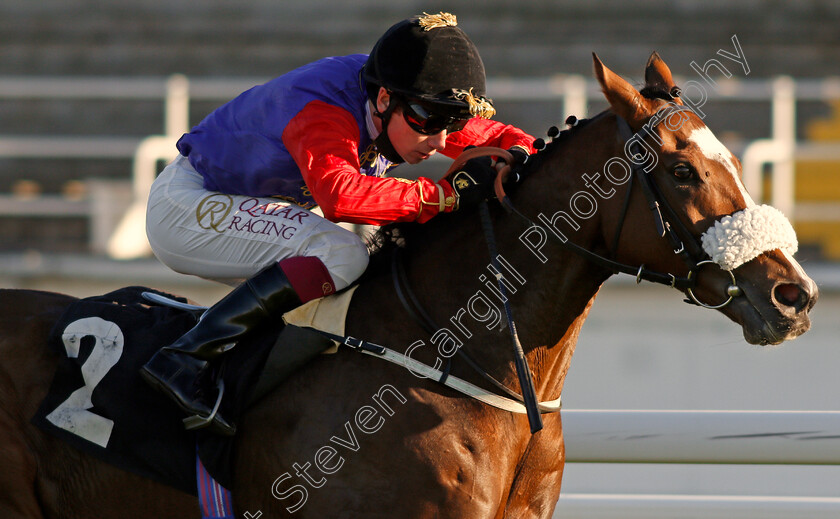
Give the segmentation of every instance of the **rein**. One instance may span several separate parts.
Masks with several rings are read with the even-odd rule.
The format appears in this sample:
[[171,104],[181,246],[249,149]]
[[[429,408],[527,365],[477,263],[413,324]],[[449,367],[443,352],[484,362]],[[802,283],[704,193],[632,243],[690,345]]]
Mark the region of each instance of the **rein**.
[[[408,281],[398,248],[392,256],[391,272],[394,286],[401,303],[411,316],[418,323],[431,335],[441,329],[428,314],[417,299]],[[520,395],[506,386],[491,375],[466,351],[462,348],[458,348],[455,353],[465,361],[468,365],[488,382],[517,402],[524,403],[525,399]],[[537,403],[537,407],[541,413],[549,413],[558,411],[560,399],[552,401]],[[449,357],[443,370],[437,371],[437,381],[446,385],[451,367],[451,357]]]
[[[691,291],[696,285],[696,274],[704,264],[717,264],[707,257],[696,240],[664,198],[653,179],[636,160],[646,155],[639,151],[639,140],[644,139],[642,132],[633,133],[628,123],[616,114],[619,134],[625,142],[625,147],[632,155],[632,169],[617,229],[613,239],[611,255],[615,254],[628,209],[634,177],[639,177],[638,182],[647,200],[659,236],[668,239],[675,254],[679,255],[689,267],[688,275],[682,277],[646,269],[644,264],[638,267],[628,265],[600,255],[569,241],[563,241],[549,232],[561,247],[613,272],[635,275],[637,284],[644,280],[685,290],[694,303],[705,308],[718,309],[725,306],[742,293],[731,270],[727,271],[732,283],[727,289],[728,300],[718,305],[710,305],[700,302]],[[506,320],[514,348],[516,370],[522,392],[520,396],[490,375],[462,347],[455,350],[477,373],[511,398],[494,394],[450,374],[451,356],[447,360],[445,368],[440,370],[415,360],[405,353],[400,353],[380,345],[348,336],[340,336],[314,328],[310,328],[334,341],[366,354],[406,367],[416,376],[435,379],[441,383],[489,405],[512,412],[527,414],[532,435],[543,427],[540,413],[559,412],[562,399],[538,403],[531,373],[518,336],[502,274],[497,274],[498,289],[504,304]],[[499,170],[494,182],[495,195],[507,212],[518,217],[531,228],[540,226],[516,208],[504,190],[503,185],[511,173],[512,155],[502,148],[484,147],[467,149],[452,164],[445,176],[449,175],[471,159],[488,155],[498,157],[507,162]],[[440,329],[424,309],[412,291],[397,249],[392,258],[392,280],[399,299],[408,312],[428,333],[433,334]],[[494,272],[501,273],[496,248],[496,242],[487,200],[480,205],[480,216]],[[200,314],[206,308],[181,304],[167,298],[153,299],[144,293],[153,302]],[[656,119],[654,126],[679,110],[672,108]],[[665,209],[669,219],[663,217],[661,208]],[[519,182],[524,175],[520,174],[514,181]]]
[[[634,176],[639,177],[639,182],[652,213],[658,234],[669,239],[675,254],[679,255],[689,267],[688,276],[680,277],[647,269],[643,264],[638,267],[627,265],[595,253],[572,242],[556,239],[562,247],[583,257],[589,261],[616,273],[635,275],[637,284],[644,280],[685,290],[694,303],[709,308],[720,308],[728,304],[739,291],[733,274],[729,272],[732,283],[727,292],[729,297],[723,304],[715,306],[705,304],[696,299],[692,291],[696,283],[696,272],[699,267],[713,261],[693,259],[704,254],[697,242],[665,200],[650,176],[642,169],[642,163],[632,161],[632,171],[612,249],[614,254],[626,218]],[[505,315],[513,346],[516,371],[522,393],[521,398],[482,369],[461,347],[456,350],[476,371],[498,388],[525,404],[532,434],[540,430],[543,426],[531,372],[518,336],[505,286],[501,277],[497,275],[498,289],[505,308]],[[494,182],[494,189],[497,198],[508,212],[517,216],[530,227],[540,227],[536,223],[517,209],[505,192],[503,185],[511,173],[512,156],[508,151],[493,147],[482,147],[465,150],[452,164],[443,177],[449,176],[471,159],[490,155],[500,158],[506,162],[499,170]],[[401,263],[396,252],[393,257],[392,270],[393,283],[399,299],[409,313],[428,333],[433,334],[439,329],[418,301],[411,290]],[[489,254],[496,272],[501,272],[497,257],[495,236],[487,202],[483,201],[479,210]],[[619,133],[635,158],[643,157],[635,137],[641,133],[633,134],[627,122],[617,115]],[[451,367],[450,356],[439,382],[445,383]],[[656,122],[665,121],[676,109],[664,113]],[[664,207],[670,219],[663,218],[660,206]],[[676,221],[677,231],[673,230],[670,220]],[[685,241],[679,238],[680,233],[686,237]],[[684,245],[688,241],[690,252]]]
[[[507,293],[507,289],[502,280],[501,274],[497,274],[497,285],[505,311],[505,316],[513,347],[515,368],[522,393],[522,397],[527,411],[531,433],[533,434],[544,428],[531,372],[520,341],[518,335]],[[508,151],[497,148],[487,147],[467,150],[459,156],[450,167],[445,176],[450,174],[472,158],[489,155],[493,155],[503,159],[506,163],[499,171],[494,183],[494,189],[496,193],[503,192],[502,185],[503,179],[510,175],[513,158]],[[501,272],[496,246],[496,242],[487,200],[480,204],[480,211],[481,221],[492,265],[497,273]]]
[[[401,303],[415,321],[419,323],[430,336],[442,328],[429,316],[415,296],[408,280],[398,248],[393,252],[391,269],[393,284]],[[455,352],[472,368],[487,381],[512,398],[520,402],[524,401],[522,396],[510,389],[491,375],[469,354],[459,347]],[[451,357],[449,357],[438,382],[444,383],[451,368]]]
[[[644,265],[637,267],[621,263],[593,252],[570,241],[563,242],[562,240],[555,239],[562,247],[583,257],[589,261],[616,273],[622,273],[635,276],[638,283],[644,280],[669,286],[680,289],[695,285],[690,275],[680,279],[669,273],[662,273],[646,269]],[[494,187],[498,200],[508,212],[518,217],[530,227],[542,227],[516,208],[504,190],[503,184],[506,178],[510,173],[510,166],[507,165],[501,169],[495,180]],[[508,152],[498,148],[486,147],[484,148],[474,148],[466,151],[459,156],[450,168],[447,175],[460,167],[467,161],[473,158],[489,155],[499,155]],[[641,171],[639,167],[634,167],[634,171]],[[623,213],[620,224],[623,224],[624,216]],[[548,233],[552,238],[554,234]],[[627,204],[625,202],[625,213]]]

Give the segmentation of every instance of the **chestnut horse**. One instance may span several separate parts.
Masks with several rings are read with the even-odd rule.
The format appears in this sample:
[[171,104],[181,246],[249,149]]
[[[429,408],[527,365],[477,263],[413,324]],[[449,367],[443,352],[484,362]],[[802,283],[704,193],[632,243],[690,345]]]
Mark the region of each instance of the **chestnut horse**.
[[[562,133],[532,160],[524,180],[507,190],[516,216],[492,201],[490,212],[510,303],[539,400],[559,398],[581,328],[602,283],[616,271],[638,272],[640,278],[671,283],[705,306],[713,306],[740,326],[748,343],[773,345],[806,332],[818,289],[784,247],[771,245],[724,271],[700,251],[701,236],[729,216],[755,207],[739,180],[740,162],[717,141],[698,116],[683,109],[669,69],[655,52],[647,64],[645,88],[639,91],[594,58],[595,72],[611,109]],[[233,493],[238,517],[248,517],[549,518],[558,500],[564,464],[564,447],[560,413],[544,414],[544,429],[531,435],[527,416],[493,408],[401,367],[342,347],[336,355],[323,355],[294,374],[251,408],[240,421]],[[61,518],[199,517],[195,498],[97,461],[42,433],[29,423],[50,383],[58,358],[44,346],[51,325],[74,298],[48,293],[7,289],[0,294],[0,516],[7,518]],[[433,320],[446,326],[433,337],[399,305],[389,266],[372,267],[352,298],[346,333],[403,351],[430,365],[442,365],[458,346],[508,387],[519,389],[509,334],[493,280],[478,214],[440,215],[425,225],[401,225],[380,235],[398,242],[409,286]],[[451,373],[481,385],[485,382],[455,358]],[[638,146],[624,148],[632,135]],[[664,112],[669,118],[649,124]]]

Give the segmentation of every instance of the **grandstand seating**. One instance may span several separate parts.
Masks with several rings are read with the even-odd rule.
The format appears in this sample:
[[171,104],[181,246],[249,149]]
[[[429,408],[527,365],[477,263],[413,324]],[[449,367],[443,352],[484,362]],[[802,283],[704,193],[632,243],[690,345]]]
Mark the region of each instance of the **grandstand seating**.
[[[419,10],[452,9],[480,49],[490,77],[545,77],[560,73],[591,76],[591,51],[597,52],[613,69],[640,83],[643,63],[652,50],[658,50],[679,76],[693,74],[689,64],[715,58],[718,49],[732,50],[731,36],[737,35],[749,62],[751,78],[788,74],[794,77],[821,77],[835,73],[840,42],[836,35],[840,4],[831,0],[811,0],[807,2],[710,0],[693,2],[607,0],[595,3],[566,0],[485,0],[462,8],[441,2],[332,0],[230,2],[226,0],[136,0],[131,2],[3,0],[0,13],[0,77],[69,76],[164,78],[176,72],[193,77],[270,77],[323,56],[367,51],[382,31],[392,23]],[[159,99],[116,99],[4,98],[0,91],[0,137],[101,136],[118,140],[125,145],[161,131],[165,123]],[[131,170],[130,154],[93,160],[82,157],[37,158],[0,155],[0,204],[25,188],[78,208],[81,203],[60,195],[69,185],[79,199],[79,185],[94,179],[128,181]],[[13,217],[0,211],[0,251],[29,249],[80,252],[88,250],[91,232],[82,213],[59,218],[20,213]],[[746,107],[709,106],[709,116],[734,152],[747,141],[769,135],[768,105],[756,103]],[[800,164],[801,182],[796,193],[810,200],[828,196],[840,201],[840,187],[835,164]],[[546,110],[519,102],[505,104],[500,111],[506,119],[538,135],[565,116],[556,107]],[[799,127],[803,134],[812,120],[831,118],[828,106],[817,103],[800,111]],[[806,239],[819,240],[827,234],[840,237],[840,230],[814,221],[798,229]],[[191,123],[195,123],[217,104],[209,101],[191,103]],[[840,259],[840,240],[819,244]]]

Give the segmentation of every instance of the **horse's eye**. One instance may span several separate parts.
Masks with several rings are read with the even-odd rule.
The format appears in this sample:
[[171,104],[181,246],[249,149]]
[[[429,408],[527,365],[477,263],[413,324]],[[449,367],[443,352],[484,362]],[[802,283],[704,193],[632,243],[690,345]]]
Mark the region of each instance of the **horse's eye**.
[[681,181],[689,181],[692,177],[692,170],[687,166],[683,164],[680,164],[674,167],[673,173],[676,178]]

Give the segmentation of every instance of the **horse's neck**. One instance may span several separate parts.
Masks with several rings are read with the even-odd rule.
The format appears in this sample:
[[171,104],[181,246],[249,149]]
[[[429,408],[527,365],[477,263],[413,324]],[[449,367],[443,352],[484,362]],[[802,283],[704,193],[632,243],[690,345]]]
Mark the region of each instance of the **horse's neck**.
[[[472,354],[493,375],[517,387],[510,336],[505,323],[505,311],[496,288],[496,278],[478,214],[442,215],[421,226],[409,240],[406,266],[409,282],[420,302],[434,319],[442,332],[435,343],[399,304],[389,275],[381,275],[368,281],[353,312],[369,325],[356,328],[363,336],[374,322],[383,340],[390,339],[407,346],[421,340],[429,347],[423,360],[433,363],[437,352],[451,350],[454,344]],[[597,291],[609,273],[550,240],[538,249],[522,237],[529,226],[494,204],[492,210],[498,253],[502,259],[501,273],[508,288],[513,316],[541,398],[557,398],[581,327]],[[569,200],[583,186],[582,173],[596,170],[598,157],[577,142],[600,143],[615,141],[613,128],[601,120],[578,132],[586,137],[572,135],[562,147],[556,147],[512,196],[517,207],[537,222],[540,213],[550,220],[557,210],[569,210]],[[579,230],[567,234],[570,240],[585,248],[603,253],[603,234],[600,228],[600,215],[580,222]]]
[[[592,190],[583,174],[587,173],[590,180],[603,164],[605,155],[621,152],[616,143],[613,119],[605,113],[583,128],[574,131],[544,156],[529,178],[511,195],[515,206],[543,228],[543,235],[527,234],[527,225],[517,218],[499,211],[496,220],[499,237],[499,253],[513,265],[525,281],[511,298],[516,325],[529,358],[535,378],[541,396],[553,398],[559,394],[580,330],[599,289],[611,273],[563,247],[549,226],[549,221],[571,242],[593,252],[607,254],[600,213],[587,219],[577,218],[578,229],[574,230],[556,214],[560,212],[571,213],[570,202],[580,190]],[[506,345],[487,353],[501,366],[507,363],[510,371],[511,348]],[[605,203],[601,211],[612,210]],[[536,245],[543,237],[547,240],[544,244]],[[602,153],[593,153],[594,147]]]
[[[508,248],[509,262],[516,267],[525,282],[510,299],[517,332],[528,357],[529,363],[539,395],[546,400],[558,397],[582,326],[592,302],[604,278],[604,274],[576,255],[547,246],[541,251],[546,254],[544,263],[532,253],[530,249],[518,242]],[[509,380],[515,379],[512,361],[513,351],[508,331],[504,330],[496,348],[492,352],[490,358],[495,361],[497,368],[507,369]],[[480,343],[473,342],[471,350],[475,353],[485,351]]]
[[443,331],[434,346],[436,350],[448,336],[463,343],[461,347],[477,359],[486,370],[513,388],[517,388],[511,337],[506,325],[505,312],[494,273],[500,271],[510,302],[516,328],[527,355],[539,396],[546,400],[558,397],[579,332],[591,303],[605,275],[578,257],[555,246],[546,246],[541,252],[546,254],[545,262],[519,239],[528,226],[499,210],[494,215],[500,269],[493,267],[478,215],[460,219],[458,227],[435,240],[428,240],[425,247],[412,256],[407,266],[409,280],[418,297]]

